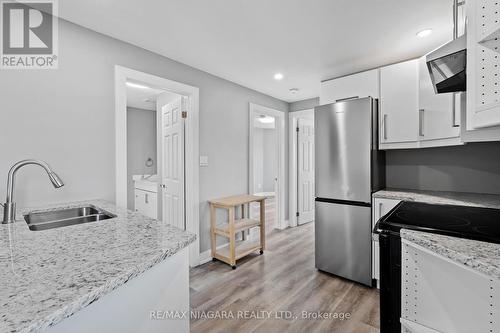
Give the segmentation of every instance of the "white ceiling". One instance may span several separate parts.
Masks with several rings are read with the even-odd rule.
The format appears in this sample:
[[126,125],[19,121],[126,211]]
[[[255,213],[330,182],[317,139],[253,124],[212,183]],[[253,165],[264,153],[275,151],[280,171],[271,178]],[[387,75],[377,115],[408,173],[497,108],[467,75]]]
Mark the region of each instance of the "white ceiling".
[[[59,1],[59,13],[62,18],[107,35],[117,38],[242,85],[289,102],[318,96],[321,80],[388,64],[422,55],[450,39],[452,27],[452,0],[202,0],[162,0],[151,1],[123,0],[87,0],[83,1]],[[432,28],[434,32],[431,36],[421,39],[416,37],[416,33],[425,28]],[[285,77],[279,83],[272,78],[275,72],[282,72]],[[299,88],[300,92],[294,96],[289,92],[289,88]]]
[[165,91],[161,89],[149,86],[141,82],[132,82],[140,85],[143,87],[133,87],[126,85],[127,107],[131,107],[139,109],[147,110],[156,111],[156,102],[158,95],[163,93],[168,95],[165,101],[175,100],[179,95]]
[[127,107],[131,107],[145,110],[149,110],[156,111],[156,101],[157,95],[163,92],[163,90],[147,87],[149,88],[141,88],[131,87],[127,85],[126,87],[127,101]]

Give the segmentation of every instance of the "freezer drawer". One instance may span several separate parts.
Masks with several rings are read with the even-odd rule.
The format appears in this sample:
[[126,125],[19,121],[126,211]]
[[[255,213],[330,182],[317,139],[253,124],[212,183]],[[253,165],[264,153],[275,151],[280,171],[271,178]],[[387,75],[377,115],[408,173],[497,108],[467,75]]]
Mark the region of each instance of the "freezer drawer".
[[315,203],[315,260],[316,268],[323,271],[370,286],[372,285],[371,268],[371,207],[367,206],[357,206],[317,201]]

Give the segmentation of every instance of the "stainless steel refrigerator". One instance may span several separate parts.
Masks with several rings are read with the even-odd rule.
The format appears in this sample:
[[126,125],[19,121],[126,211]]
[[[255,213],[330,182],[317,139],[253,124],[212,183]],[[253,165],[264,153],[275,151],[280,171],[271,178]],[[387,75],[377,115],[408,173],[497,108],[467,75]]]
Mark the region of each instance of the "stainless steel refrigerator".
[[317,269],[370,286],[372,282],[371,193],[385,186],[385,154],[378,150],[378,115],[377,100],[367,96],[367,98],[354,99],[321,106],[315,108],[315,242],[315,263]]

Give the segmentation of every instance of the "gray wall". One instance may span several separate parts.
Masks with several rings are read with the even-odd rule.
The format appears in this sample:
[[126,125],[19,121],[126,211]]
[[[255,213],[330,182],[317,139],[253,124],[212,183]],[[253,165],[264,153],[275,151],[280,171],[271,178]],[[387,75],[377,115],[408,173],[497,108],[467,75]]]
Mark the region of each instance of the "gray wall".
[[[207,199],[235,194],[248,193],[248,103],[252,102],[287,112],[289,104],[131,45],[61,20],[59,26],[59,70],[16,70],[2,71],[0,77],[0,136],[1,149],[0,175],[5,176],[13,163],[24,158],[38,158],[47,160],[65,181],[67,185],[58,190],[53,189],[44,173],[35,167],[26,168],[18,174],[16,198],[20,207],[25,206],[99,198],[115,200],[114,79],[114,66],[117,64],[195,86],[200,87],[200,154],[209,156],[209,166],[200,169],[200,210],[201,252],[209,248],[209,215]],[[0,188],[0,197],[5,194]]]
[[463,146],[435,148],[412,150],[398,150],[386,152],[387,174],[387,186],[394,188],[445,191],[452,191],[482,193],[500,194],[500,142],[491,142],[489,143],[474,143]]
[[296,102],[290,103],[290,106],[289,111],[291,112],[295,111],[299,111],[307,109],[311,109],[319,105],[319,97],[315,97],[317,98],[313,98]]
[[[127,156],[128,204],[128,209],[134,209],[134,185],[132,179],[132,175],[157,174],[157,134],[156,111],[138,109],[136,108],[127,107]],[[151,158],[154,162],[153,166],[149,167],[145,165],[147,158]]]

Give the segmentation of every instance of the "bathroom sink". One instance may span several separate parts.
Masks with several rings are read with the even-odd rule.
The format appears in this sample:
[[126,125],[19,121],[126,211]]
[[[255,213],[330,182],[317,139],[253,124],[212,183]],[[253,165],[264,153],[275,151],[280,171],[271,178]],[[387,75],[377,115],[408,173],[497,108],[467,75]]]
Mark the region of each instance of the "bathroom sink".
[[97,207],[91,205],[83,207],[71,208],[41,212],[35,212],[24,215],[24,218],[30,230],[35,231],[44,230],[80,224],[101,221],[116,217],[116,216]]

